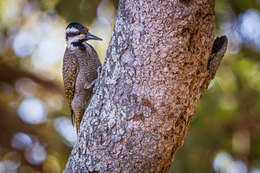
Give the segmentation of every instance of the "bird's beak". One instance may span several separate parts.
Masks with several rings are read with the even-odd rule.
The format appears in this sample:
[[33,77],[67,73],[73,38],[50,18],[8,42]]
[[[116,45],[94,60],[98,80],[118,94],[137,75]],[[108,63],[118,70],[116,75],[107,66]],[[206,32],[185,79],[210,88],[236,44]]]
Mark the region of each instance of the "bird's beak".
[[102,39],[96,36],[89,33],[87,35],[87,40],[102,40]]

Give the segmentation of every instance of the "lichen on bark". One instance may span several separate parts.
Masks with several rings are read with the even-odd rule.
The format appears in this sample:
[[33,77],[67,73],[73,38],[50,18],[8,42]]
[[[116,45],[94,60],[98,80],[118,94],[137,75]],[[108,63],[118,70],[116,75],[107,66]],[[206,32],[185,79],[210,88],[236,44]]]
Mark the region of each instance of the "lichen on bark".
[[64,173],[81,172],[166,172],[172,163],[176,152],[181,146],[196,105],[210,81],[214,76],[226,49],[227,39],[217,39],[213,47],[215,25],[214,0],[191,0],[187,1],[173,0],[120,0],[115,25],[104,65],[98,81],[96,91],[86,111],[82,121],[78,140],[73,149],[67,163]]

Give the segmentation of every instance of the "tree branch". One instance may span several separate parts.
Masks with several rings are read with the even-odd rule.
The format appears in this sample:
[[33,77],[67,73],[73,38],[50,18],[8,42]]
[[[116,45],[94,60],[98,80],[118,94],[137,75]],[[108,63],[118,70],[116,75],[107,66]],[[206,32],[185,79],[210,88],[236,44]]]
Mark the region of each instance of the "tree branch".
[[209,60],[208,69],[210,74],[210,78],[213,79],[222,60],[226,51],[227,47],[228,40],[226,36],[220,36],[222,37],[217,37],[214,42],[211,53]]

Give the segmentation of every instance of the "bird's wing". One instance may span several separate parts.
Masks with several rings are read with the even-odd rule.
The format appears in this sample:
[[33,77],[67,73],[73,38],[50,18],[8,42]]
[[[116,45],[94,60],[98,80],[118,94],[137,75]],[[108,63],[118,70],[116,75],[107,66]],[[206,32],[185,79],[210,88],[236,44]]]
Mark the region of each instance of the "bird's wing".
[[71,113],[72,124],[73,123],[74,125],[74,117],[73,119],[74,114],[71,105],[74,94],[75,89],[75,85],[77,77],[78,71],[78,65],[76,57],[71,54],[68,50],[66,50],[64,55],[63,62],[63,75],[65,94],[66,98],[67,98]]
[[91,50],[91,51],[88,52],[88,53],[90,57],[90,67],[89,65],[90,70],[89,70],[91,73],[89,77],[87,78],[91,81],[90,82],[94,80],[98,77],[98,71],[97,73],[98,67],[101,67],[102,65],[101,63],[98,55],[94,48],[90,45],[89,46]]

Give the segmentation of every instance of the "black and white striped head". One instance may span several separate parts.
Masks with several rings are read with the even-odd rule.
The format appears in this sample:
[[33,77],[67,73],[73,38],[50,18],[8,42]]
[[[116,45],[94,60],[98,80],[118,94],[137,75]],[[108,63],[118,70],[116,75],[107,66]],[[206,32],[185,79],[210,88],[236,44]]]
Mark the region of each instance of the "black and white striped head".
[[88,28],[79,23],[73,22],[68,25],[65,32],[66,38],[66,42],[68,47],[76,47],[77,45],[82,46],[83,42],[87,41],[88,40],[102,40],[102,39],[93,35],[88,32]]

